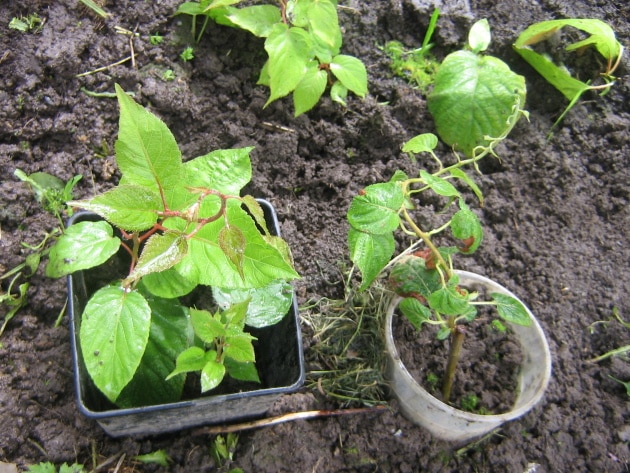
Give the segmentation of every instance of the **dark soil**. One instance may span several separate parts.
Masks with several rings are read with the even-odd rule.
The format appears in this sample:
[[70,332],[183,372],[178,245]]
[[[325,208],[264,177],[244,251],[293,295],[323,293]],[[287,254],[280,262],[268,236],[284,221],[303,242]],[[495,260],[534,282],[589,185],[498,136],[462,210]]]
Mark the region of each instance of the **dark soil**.
[[[520,344],[508,329],[498,330],[488,323],[488,318],[480,316],[474,322],[465,325],[465,339],[456,368],[453,388],[448,403],[456,408],[475,413],[498,414],[509,411],[513,406],[516,399],[517,378],[523,358]],[[425,325],[421,331],[416,330],[403,316],[394,318],[393,325],[394,340],[401,360],[414,379],[434,396],[443,401],[442,389],[449,352],[449,342],[437,339],[437,327]]]
[[[119,116],[115,99],[91,97],[81,91],[112,92],[116,82],[168,123],[188,159],[216,149],[253,145],[254,180],[247,192],[271,200],[279,214],[283,234],[294,250],[297,268],[303,277],[296,285],[299,302],[344,295],[339,266],[347,263],[345,213],[352,197],[364,186],[387,179],[400,167],[411,169],[399,146],[415,134],[434,131],[424,98],[402,80],[391,77],[386,59],[377,46],[396,38],[410,47],[420,46],[433,6],[420,0],[347,0],[340,12],[345,52],[361,58],[369,68],[370,94],[364,101],[350,96],[347,110],[325,99],[309,114],[294,119],[290,100],[280,100],[263,109],[269,91],[254,84],[265,58],[261,41],[243,32],[211,24],[192,61],[184,64],[177,56],[190,42],[188,20],[172,16],[180,0],[102,2],[112,17],[98,20],[77,1],[17,0],[0,5],[0,248],[0,273],[19,265],[28,253],[20,243],[36,244],[56,221],[41,211],[28,189],[12,175],[16,167],[26,172],[46,171],[65,180],[83,173],[78,193],[81,198],[108,188],[118,181],[112,154]],[[439,2],[443,11],[434,39],[439,57],[462,45],[474,19],[488,18],[494,36],[490,51],[527,78],[530,123],[522,119],[498,151],[503,160],[486,165],[479,181],[487,200],[479,212],[486,238],[477,258],[459,260],[468,269],[493,278],[522,298],[536,314],[548,336],[553,358],[553,376],[544,400],[528,415],[503,427],[497,434],[463,451],[435,439],[400,415],[395,405],[381,413],[295,422],[241,434],[233,463],[248,472],[421,471],[478,472],[629,472],[630,403],[623,386],[609,377],[630,380],[630,364],[621,358],[594,363],[588,359],[630,342],[630,331],[613,321],[613,308],[630,320],[630,247],[630,173],[627,166],[630,153],[630,87],[626,55],[613,90],[603,98],[588,93],[547,141],[546,135],[567,102],[511,50],[518,33],[535,21],[571,17],[599,18],[609,23],[627,47],[630,37],[630,7],[625,0],[598,1],[584,0],[455,0]],[[158,471],[156,466],[133,465],[130,457],[164,448],[174,462],[163,471],[216,471],[209,449],[214,439],[187,431],[157,437],[109,439],[96,423],[81,417],[74,400],[67,318],[54,327],[66,296],[65,282],[46,279],[40,270],[31,280],[28,303],[9,324],[0,341],[0,461],[17,464],[20,469],[40,461],[92,463],[92,449],[103,458],[126,453],[123,471]],[[296,395],[283,397],[275,412],[336,407],[338,403],[306,388]],[[6,28],[12,18],[35,12],[47,20],[40,33],[23,33]],[[130,55],[130,37],[116,32],[115,25],[140,33],[133,41],[135,59],[94,74],[76,75],[118,62]],[[168,83],[161,78],[165,69],[173,69],[177,79]],[[150,45],[149,34],[164,34],[163,44]],[[308,358],[312,332],[303,326]]]

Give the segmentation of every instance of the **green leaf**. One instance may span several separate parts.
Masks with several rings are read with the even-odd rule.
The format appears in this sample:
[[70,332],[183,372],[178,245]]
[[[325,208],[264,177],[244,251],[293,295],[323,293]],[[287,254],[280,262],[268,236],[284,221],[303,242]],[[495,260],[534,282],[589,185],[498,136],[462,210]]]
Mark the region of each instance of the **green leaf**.
[[399,304],[399,308],[403,314],[416,329],[421,329],[421,325],[432,318],[432,314],[431,310],[417,299],[412,297],[408,297],[403,299]]
[[420,175],[421,179],[437,194],[445,197],[459,197],[460,195],[459,191],[451,184],[447,180],[430,174],[424,170],[420,170]]
[[120,107],[119,134],[115,145],[116,151],[116,161],[122,173],[126,183],[145,186],[156,192],[163,191],[169,207],[174,208],[171,204],[171,192],[175,192],[183,186],[182,179],[182,162],[181,155],[175,139],[165,123],[138,104],[116,84],[116,92]]
[[616,39],[614,31],[607,23],[597,19],[562,19],[535,23],[522,32],[515,43],[514,48],[532,67],[565,96],[568,100],[572,100],[579,96],[591,86],[572,77],[567,70],[554,64],[552,60],[545,56],[534,51],[531,46],[543,41],[565,26],[570,26],[581,30],[592,35],[587,38],[566,47],[567,52],[589,46],[594,46],[599,53],[607,60],[608,64],[614,64],[616,60],[622,53],[622,46]]
[[402,151],[417,154],[424,152],[430,152],[434,150],[437,146],[438,140],[437,136],[431,133],[426,133],[415,136],[403,144]]
[[312,61],[309,65],[306,73],[295,89],[293,95],[295,114],[296,117],[306,112],[311,109],[317,104],[324,92],[326,87],[328,78],[325,71],[319,69],[317,62]]
[[[237,227],[242,231],[247,243],[245,249],[243,259],[243,271],[245,281],[218,245],[218,235],[225,223],[221,219],[207,224],[192,238],[188,241],[189,247],[189,252],[177,266],[177,270],[186,278],[205,285],[235,288],[242,288],[261,287],[277,279],[293,279],[300,277],[281,253],[272,245],[265,241],[252,218],[246,211],[242,209],[238,201],[229,200],[226,213],[230,225]],[[200,217],[206,216],[202,211]]]
[[481,206],[483,206],[484,202],[483,194],[482,194],[481,190],[471,177],[466,174],[463,170],[457,168],[450,170],[450,175],[466,183],[471,189],[479,200]]
[[337,103],[345,107],[347,106],[346,101],[345,101],[347,97],[348,93],[348,89],[339,81],[335,81],[331,86],[330,95],[332,100]]
[[130,275],[123,282],[125,285],[138,280],[147,274],[160,272],[169,269],[178,263],[187,253],[188,247],[187,240],[184,235],[179,232],[173,231],[168,231],[163,234],[154,234],[147,240],[137,263]]
[[79,338],[82,354],[87,370],[95,384],[111,402],[115,402],[123,389],[132,379],[141,361],[149,338],[151,321],[151,309],[145,298],[137,291],[128,292],[119,287],[109,286],[97,291],[87,303],[82,316]]
[[428,98],[428,108],[434,119],[438,133],[444,142],[469,156],[473,156],[473,150],[478,146],[487,146],[492,138],[499,138],[509,131],[515,122],[513,118],[519,111],[521,106],[525,101],[526,88],[524,78],[512,72],[506,64],[498,59],[488,56],[479,56],[469,51],[458,51],[447,56],[436,74],[434,89]]
[[515,324],[525,326],[530,326],[532,322],[529,314],[523,303],[514,297],[499,293],[491,293],[490,296],[496,304],[497,310],[499,315],[502,319]]
[[227,372],[232,378],[243,381],[248,381],[260,383],[261,382],[256,368],[255,363],[249,362],[243,362],[245,363],[238,362],[230,358],[226,358],[224,361],[224,365],[226,368]]
[[159,194],[149,188],[136,185],[120,185],[89,200],[67,202],[68,205],[77,207],[94,212],[119,228],[130,231],[140,231],[150,229],[158,220],[157,212],[164,210],[162,201]]
[[326,48],[334,54],[337,54],[341,46],[342,40],[341,31],[339,27],[336,5],[329,1],[325,0],[313,1],[308,9],[308,24],[310,32],[317,38],[318,42],[324,44]]
[[212,290],[214,299],[219,306],[224,308],[231,307],[240,302],[249,301],[249,305],[247,307],[245,323],[250,326],[258,328],[270,326],[275,324],[282,320],[291,307],[293,299],[293,287],[287,282],[283,280],[276,280],[263,287],[252,289],[233,289],[213,287]]
[[133,456],[132,459],[142,463],[149,464],[153,463],[163,467],[168,468],[172,460],[165,450],[161,449],[146,454]]
[[151,324],[148,342],[140,363],[132,380],[122,391],[116,402],[119,407],[133,407],[164,404],[180,400],[185,382],[185,376],[173,377],[166,381],[167,376],[176,368],[175,360],[180,353],[187,349],[193,337],[192,328],[185,308],[177,300],[157,298],[151,295],[144,295],[151,309]]
[[451,220],[451,229],[454,237],[465,241],[465,248],[460,249],[463,253],[470,254],[476,251],[482,241],[483,235],[483,230],[480,222],[476,214],[465,207],[457,211],[453,216]]
[[246,241],[242,231],[238,227],[230,226],[224,226],[219,233],[218,240],[220,248],[234,266],[240,275],[242,279],[245,279],[243,268],[244,256],[246,245]]
[[404,203],[404,197],[401,185],[397,182],[389,182],[370,185],[363,190],[360,195],[354,197],[347,214],[348,221],[354,229],[368,233],[377,234],[383,234],[391,232],[398,228],[400,221],[399,213]]
[[363,290],[369,286],[380,273],[390,260],[395,250],[395,240],[392,232],[379,235],[363,232],[350,228],[348,234],[348,242],[351,261],[358,267],[361,272],[362,280],[360,290]]
[[252,216],[256,223],[262,230],[267,236],[271,236],[269,229],[268,229],[264,210],[259,202],[253,196],[249,195],[242,196],[242,202],[246,207],[248,213]]
[[232,336],[226,339],[226,343],[224,347],[224,355],[238,362],[255,362],[255,355],[251,336]]
[[368,93],[367,84],[367,72],[363,63],[358,59],[354,57],[345,55],[336,55],[330,64],[330,69],[333,75],[348,89],[360,97],[364,97]]
[[191,308],[190,311],[191,321],[196,335],[207,344],[213,344],[217,338],[224,337],[226,333],[225,325],[221,322],[220,317],[215,317],[209,312],[205,310],[200,310]]
[[491,35],[489,25],[487,19],[483,19],[474,23],[469,31],[468,40],[469,46],[473,52],[478,53],[487,49],[491,41]]
[[50,250],[49,257],[49,262],[46,268],[46,276],[57,278],[81,270],[101,265],[117,252],[121,243],[120,239],[113,236],[113,230],[109,223],[102,221],[95,222],[85,221],[70,226]]
[[206,352],[201,347],[193,346],[180,353],[177,357],[176,362],[176,367],[166,378],[167,381],[179,374],[200,371],[206,364]]
[[440,275],[438,271],[434,269],[428,269],[424,258],[413,256],[405,258],[393,266],[390,275],[390,283],[396,293],[402,296],[419,295],[427,299],[436,291],[442,287]]
[[310,59],[309,54],[311,43],[308,33],[300,28],[290,27],[281,23],[274,26],[265,43],[265,49],[269,56],[267,69],[269,77],[270,96],[265,106],[277,99],[285,96],[293,91],[303,78],[307,70],[307,65]]
[[432,309],[442,314],[449,316],[456,316],[466,314],[469,310],[470,305],[468,299],[457,291],[452,285],[448,285],[437,290],[428,297],[429,304]]
[[162,271],[145,275],[142,279],[143,284],[149,292],[156,296],[166,298],[175,298],[183,296],[191,292],[197,285],[197,284],[185,278],[173,268]]
[[280,9],[273,5],[255,5],[241,8],[226,16],[230,21],[239,27],[250,32],[258,37],[267,37],[271,32],[275,24],[281,23],[282,19]]
[[245,147],[241,148],[216,150],[194,159],[184,164],[187,171],[188,181],[184,184],[189,187],[198,187],[212,189],[230,195],[239,195],[243,187],[251,181],[252,173],[250,154],[254,147]]
[[201,374],[201,382],[202,392],[206,392],[213,389],[219,385],[222,381],[225,376],[226,372],[226,368],[223,364],[219,362],[214,360],[209,360],[203,368]]

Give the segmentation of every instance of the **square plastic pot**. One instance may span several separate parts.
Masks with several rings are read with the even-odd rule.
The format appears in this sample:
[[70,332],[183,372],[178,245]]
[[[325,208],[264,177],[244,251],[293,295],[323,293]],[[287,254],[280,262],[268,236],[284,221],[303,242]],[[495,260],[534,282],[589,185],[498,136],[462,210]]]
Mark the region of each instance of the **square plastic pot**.
[[[83,362],[79,345],[79,333],[82,310],[89,297],[85,282],[86,270],[69,276],[67,281],[68,287],[71,340],[76,396],[80,412],[87,417],[97,421],[107,434],[115,437],[131,435],[149,435],[175,431],[202,425],[223,424],[262,416],[281,395],[297,391],[304,384],[305,368],[297,302],[294,294],[292,307],[282,321],[273,326],[260,329],[247,328],[258,340],[256,344],[256,363],[261,381],[260,388],[247,391],[202,396],[198,398],[171,403],[133,408],[118,408],[109,402],[91,381]],[[268,201],[257,199],[264,210],[268,228],[271,233],[279,236],[279,225],[275,211]],[[86,212],[74,214],[67,225],[89,220],[100,220],[99,216]]]

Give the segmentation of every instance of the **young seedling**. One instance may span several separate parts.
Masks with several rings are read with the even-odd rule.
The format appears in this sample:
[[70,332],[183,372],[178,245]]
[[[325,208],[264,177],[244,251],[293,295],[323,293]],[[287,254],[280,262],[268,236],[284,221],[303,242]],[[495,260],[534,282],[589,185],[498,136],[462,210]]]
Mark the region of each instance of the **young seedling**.
[[[185,379],[183,372],[164,381],[176,368],[175,359],[194,345],[204,352],[204,360],[213,367],[231,360],[235,367],[226,369],[230,375],[246,369],[247,362],[233,350],[217,345],[209,355],[204,344],[217,343],[212,339],[236,337],[232,329],[242,329],[243,315],[234,308],[210,317],[208,313],[187,308],[177,299],[201,285],[213,287],[215,300],[225,308],[249,300],[245,321],[249,326],[260,327],[277,323],[287,312],[293,296],[289,280],[297,278],[286,242],[268,231],[261,206],[252,196],[240,196],[240,191],[251,179],[250,148],[219,150],[183,163],[176,140],[163,122],[136,103],[120,87],[115,86],[120,108],[119,136],[116,145],[116,161],[122,175],[119,185],[90,199],[68,202],[73,206],[94,212],[105,220],[82,221],[69,227],[51,250],[46,274],[54,278],[102,265],[122,249],[129,257],[128,273],[95,291],[83,309],[79,337],[80,346],[87,371],[95,384],[111,402],[126,407],[176,401],[181,395]],[[195,339],[193,329],[197,331],[201,340]],[[207,331],[206,321],[215,332]],[[203,316],[206,322],[197,322]]]
[[296,116],[314,108],[329,85],[331,99],[345,106],[348,92],[364,97],[367,93],[367,73],[364,64],[358,59],[352,56],[341,54],[342,34],[338,19],[336,0],[279,0],[279,6],[266,4],[234,8],[242,0],[202,0],[198,2],[184,2],[175,13],[193,15],[193,29],[196,17],[201,16],[206,19],[197,40],[201,38],[209,18],[220,24],[247,30],[258,37],[265,38],[264,48],[269,57],[261,71],[258,83],[270,87],[270,96],[265,105],[292,93]]
[[[433,153],[439,141],[434,134],[421,134],[404,143],[403,151],[414,154],[426,152],[437,162],[438,169],[431,173],[421,169],[417,177],[411,177],[398,170],[389,182],[370,185],[353,198],[347,216],[350,227],[348,238],[351,259],[361,272],[362,280],[360,290],[367,288],[380,275],[389,268],[389,282],[393,290],[403,298],[399,307],[404,316],[419,330],[425,323],[439,327],[438,339],[451,339],[449,357],[441,392],[446,403],[449,400],[460,350],[464,340],[465,324],[475,319],[480,306],[494,306],[500,318],[516,324],[529,325],[531,321],[526,309],[517,299],[498,293],[488,294],[490,300],[479,300],[480,294],[469,291],[459,285],[459,278],[453,268],[453,257],[457,254],[469,255],[475,252],[482,240],[482,229],[478,218],[466,203],[463,195],[454,184],[458,182],[468,186],[477,197],[482,200],[481,190],[463,168],[477,166],[479,160],[493,152],[497,140],[488,143],[485,148],[478,146],[473,157],[464,160],[457,155],[455,163],[447,165]],[[432,192],[446,201],[445,208],[439,212],[447,221],[432,229],[424,228],[413,212],[416,208],[416,200],[426,192]],[[410,249],[393,259],[396,243],[393,235],[396,229],[415,240]],[[436,237],[444,239],[448,230],[457,245],[437,246]],[[505,135],[512,125],[509,120],[499,135]],[[445,211],[455,207],[449,216]]]
[[[624,48],[617,40],[611,27],[603,21],[596,19],[562,19],[540,22],[530,26],[520,34],[513,46],[516,52],[522,56],[530,65],[569,100],[569,104],[552,126],[552,131],[586,91],[590,90],[599,91],[601,96],[606,94],[614,84],[616,79],[613,74],[620,63]],[[576,78],[564,65],[555,63],[553,58],[544,52],[537,52],[533,47],[551,38],[559,35],[561,30],[566,27],[574,28],[591,36],[564,47],[565,51],[581,54],[586,48],[593,47],[605,59],[606,68],[599,75],[601,79],[600,83],[593,84],[591,80],[583,81]]]

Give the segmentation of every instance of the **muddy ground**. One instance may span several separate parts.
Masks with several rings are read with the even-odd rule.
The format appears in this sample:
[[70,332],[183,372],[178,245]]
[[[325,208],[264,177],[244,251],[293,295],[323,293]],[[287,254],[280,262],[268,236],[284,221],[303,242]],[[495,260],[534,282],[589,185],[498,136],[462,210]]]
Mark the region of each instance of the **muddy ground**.
[[[389,178],[398,167],[411,169],[399,146],[413,135],[434,130],[423,96],[401,79],[392,77],[380,45],[394,38],[413,48],[420,46],[433,6],[421,0],[341,1],[340,20],[345,31],[343,52],[359,57],[368,66],[370,95],[363,100],[351,97],[345,110],[325,99],[310,113],[294,119],[290,100],[280,100],[263,109],[268,90],[254,84],[265,58],[261,41],[239,31],[211,24],[199,46],[190,41],[188,20],[172,16],[180,0],[103,2],[111,17],[100,21],[76,0],[17,0],[0,4],[0,273],[22,262],[28,252],[20,243],[36,244],[56,221],[41,211],[28,189],[13,176],[14,170],[47,171],[65,180],[83,174],[77,193],[84,198],[117,182],[112,153],[119,113],[115,99],[91,97],[82,91],[111,92],[117,82],[168,123],[188,159],[218,148],[253,146],[254,178],[248,192],[269,199],[277,208],[283,234],[294,250],[297,268],[303,277],[296,285],[299,303],[344,296],[341,271],[347,262],[345,214],[351,199],[364,186]],[[609,23],[627,47],[630,36],[630,7],[625,0],[471,0],[439,2],[443,11],[434,40],[439,58],[462,45],[474,19],[488,18],[494,36],[490,51],[527,78],[529,123],[522,119],[498,151],[503,161],[487,164],[478,180],[487,199],[480,210],[486,241],[475,259],[459,259],[464,267],[493,278],[519,295],[532,308],[547,333],[553,358],[553,376],[544,400],[528,415],[507,425],[482,442],[464,449],[432,438],[398,413],[395,403],[381,413],[290,423],[241,434],[232,464],[248,472],[415,472],[630,472],[630,403],[623,386],[609,377],[630,381],[630,363],[620,358],[592,364],[588,359],[630,342],[630,332],[613,319],[614,310],[630,321],[630,246],[630,171],[630,88],[627,55],[618,72],[620,78],[608,96],[588,95],[571,111],[549,141],[545,136],[567,102],[512,51],[511,45],[525,26],[540,20],[573,17],[599,18]],[[216,472],[209,448],[215,438],[183,432],[156,437],[111,439],[94,422],[81,417],[74,401],[67,316],[55,327],[66,296],[64,282],[45,279],[41,270],[33,277],[27,304],[9,324],[0,341],[0,461],[17,464],[20,469],[40,461],[92,463],[93,451],[101,458],[127,454],[120,471]],[[283,399],[276,411],[340,407],[316,389],[307,389]],[[39,33],[23,33],[7,28],[11,19],[36,12],[45,22]],[[164,448],[173,461],[169,468],[134,464],[130,457]],[[139,33],[133,40],[134,60],[80,77],[82,73],[118,62],[131,55],[130,36],[116,32],[116,26]],[[307,361],[313,366],[312,331],[306,323],[303,328]],[[195,59],[184,64],[178,56],[187,44],[195,47]],[[163,43],[151,46],[148,36],[160,33]],[[161,79],[166,68],[176,73],[173,82]]]

